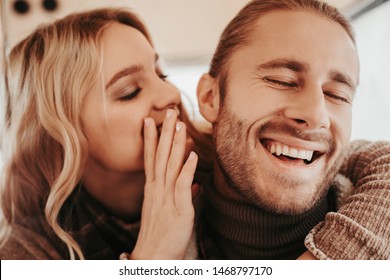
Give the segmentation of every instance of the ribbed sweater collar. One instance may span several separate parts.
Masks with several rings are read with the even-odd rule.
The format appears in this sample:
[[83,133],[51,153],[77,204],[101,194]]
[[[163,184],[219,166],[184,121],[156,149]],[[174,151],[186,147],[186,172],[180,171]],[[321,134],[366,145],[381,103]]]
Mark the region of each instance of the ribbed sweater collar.
[[329,206],[326,197],[314,207],[303,214],[297,215],[289,215],[270,213],[258,207],[228,199],[221,195],[212,187],[208,186],[205,190],[205,204],[203,210],[207,235],[217,247],[221,255],[217,258],[234,259],[295,259],[306,250],[304,246],[304,239],[309,232],[316,224],[324,219],[325,215],[329,210]]

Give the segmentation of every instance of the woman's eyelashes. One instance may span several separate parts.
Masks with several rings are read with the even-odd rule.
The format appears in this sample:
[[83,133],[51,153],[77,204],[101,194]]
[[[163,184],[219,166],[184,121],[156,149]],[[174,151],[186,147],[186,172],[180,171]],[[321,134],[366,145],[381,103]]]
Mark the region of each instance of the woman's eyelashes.
[[136,88],[135,90],[118,98],[119,101],[123,101],[122,102],[131,100],[138,96],[138,94],[143,90],[140,88]]
[[[129,101],[133,99],[139,95],[141,93],[142,89],[141,87],[136,87],[134,90],[134,87],[129,87],[122,90],[123,94],[119,94],[118,100],[123,102],[125,101]],[[165,82],[168,77],[167,75],[157,72],[158,77]]]
[[161,79],[165,81],[168,77],[168,75],[162,74],[158,74],[160,78]]

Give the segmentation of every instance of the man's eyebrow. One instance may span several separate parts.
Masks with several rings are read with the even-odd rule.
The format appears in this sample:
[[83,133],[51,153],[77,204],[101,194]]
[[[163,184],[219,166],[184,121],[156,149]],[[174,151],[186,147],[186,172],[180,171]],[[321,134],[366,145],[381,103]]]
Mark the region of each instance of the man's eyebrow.
[[356,83],[354,83],[351,77],[337,70],[332,70],[329,74],[329,79],[335,82],[341,83],[345,85],[351,89],[353,91],[355,91],[357,86]]
[[295,72],[308,72],[309,70],[309,65],[305,63],[290,59],[276,59],[264,63],[257,66],[258,71],[259,70],[272,70],[276,69],[285,68],[291,70]]
[[[123,77],[126,76],[139,72],[143,70],[143,66],[141,65],[133,65],[129,67],[127,67],[125,68],[115,74],[110,80],[107,84],[105,88],[106,90],[118,80]],[[155,54],[155,60],[156,64],[159,58],[158,54]]]

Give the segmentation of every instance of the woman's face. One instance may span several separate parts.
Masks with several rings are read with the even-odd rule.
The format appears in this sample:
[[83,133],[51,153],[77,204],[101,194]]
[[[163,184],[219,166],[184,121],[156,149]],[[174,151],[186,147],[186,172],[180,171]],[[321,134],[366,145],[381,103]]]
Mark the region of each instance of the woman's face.
[[143,128],[144,118],[151,117],[155,120],[157,126],[161,126],[167,108],[176,108],[180,102],[179,92],[173,85],[166,81],[157,64],[157,56],[153,48],[141,32],[129,26],[118,23],[114,23],[104,30],[102,38],[102,58],[101,76],[93,86],[92,90],[86,95],[81,115],[85,134],[87,138],[89,149],[89,157],[88,164],[93,164],[104,170],[122,173],[140,172],[144,170],[143,155]]

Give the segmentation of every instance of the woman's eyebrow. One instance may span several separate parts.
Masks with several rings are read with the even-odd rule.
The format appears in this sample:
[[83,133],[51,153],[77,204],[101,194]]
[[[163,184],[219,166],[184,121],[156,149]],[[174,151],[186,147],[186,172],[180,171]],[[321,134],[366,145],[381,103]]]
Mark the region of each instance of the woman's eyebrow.
[[106,88],[106,90],[118,80],[123,77],[126,76],[131,75],[140,71],[143,70],[143,66],[141,65],[133,65],[129,67],[127,67],[125,68],[115,74],[110,80],[107,84],[105,88]]
[[[126,76],[131,75],[138,72],[142,71],[144,69],[142,65],[133,65],[129,67],[127,67],[125,68],[115,74],[110,80],[107,84],[105,88],[106,90],[118,80],[123,77]],[[159,59],[159,55],[157,54],[155,54],[155,63],[157,63]]]

